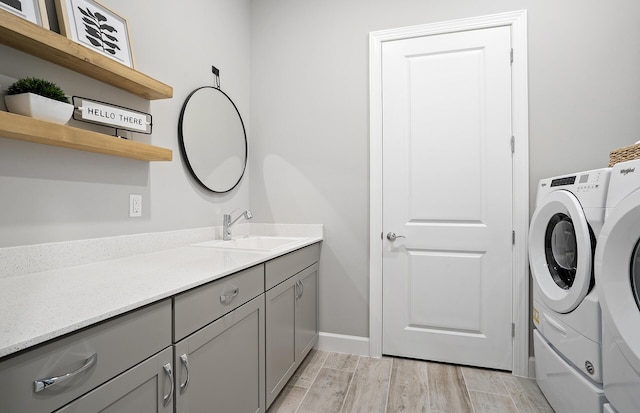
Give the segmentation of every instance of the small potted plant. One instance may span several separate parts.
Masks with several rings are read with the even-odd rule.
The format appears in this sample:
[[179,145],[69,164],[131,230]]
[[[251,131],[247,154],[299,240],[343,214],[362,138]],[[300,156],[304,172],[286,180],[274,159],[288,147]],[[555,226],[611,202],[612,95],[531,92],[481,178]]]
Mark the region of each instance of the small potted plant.
[[58,124],[66,124],[69,120],[75,107],[70,103],[64,92],[55,84],[49,81],[37,78],[28,77],[19,80],[12,84],[7,90],[5,101],[7,108],[10,112],[15,113]]

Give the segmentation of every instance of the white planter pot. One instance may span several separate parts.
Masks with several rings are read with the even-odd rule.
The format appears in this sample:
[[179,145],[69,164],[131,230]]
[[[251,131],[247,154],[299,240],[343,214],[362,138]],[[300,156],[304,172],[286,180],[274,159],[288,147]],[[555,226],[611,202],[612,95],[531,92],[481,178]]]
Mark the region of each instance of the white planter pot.
[[73,114],[74,106],[70,104],[31,93],[25,93],[14,95],[5,95],[5,103],[9,112],[19,114],[41,120],[59,124],[66,124]]

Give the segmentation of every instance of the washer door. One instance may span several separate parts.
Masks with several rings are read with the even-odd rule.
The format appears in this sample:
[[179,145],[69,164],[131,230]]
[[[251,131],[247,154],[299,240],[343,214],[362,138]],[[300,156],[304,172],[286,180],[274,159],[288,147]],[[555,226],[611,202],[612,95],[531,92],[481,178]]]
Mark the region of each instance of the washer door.
[[613,335],[613,341],[617,344],[627,360],[637,372],[640,372],[640,191],[636,191],[624,199],[620,203],[609,215],[603,226],[596,251],[595,262],[595,273],[599,298],[602,308],[602,314],[608,329]]
[[579,201],[571,192],[564,190],[557,190],[546,195],[535,211],[531,221],[529,237],[529,258],[533,278],[542,292],[542,298],[551,309],[560,313],[566,313],[575,309],[582,301],[589,291],[592,281],[593,243],[588,224]]

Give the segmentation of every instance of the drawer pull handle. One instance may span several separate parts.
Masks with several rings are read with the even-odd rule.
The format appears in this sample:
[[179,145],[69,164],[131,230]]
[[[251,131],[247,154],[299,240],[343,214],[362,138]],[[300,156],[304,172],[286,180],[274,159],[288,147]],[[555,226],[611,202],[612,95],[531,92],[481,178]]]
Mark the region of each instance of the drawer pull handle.
[[239,288],[237,287],[232,290],[230,294],[222,294],[220,297],[220,302],[223,304],[230,304],[233,300],[239,293]]
[[89,357],[82,366],[76,371],[59,376],[36,380],[34,382],[34,390],[36,393],[44,390],[50,387],[61,383],[68,380],[92,367],[96,363],[97,359],[97,354],[95,353]]
[[163,396],[163,404],[166,406],[172,398],[174,390],[174,381],[172,369],[170,363],[166,363],[163,367],[165,373],[169,378],[170,385],[170,389],[169,394]]
[[186,370],[186,378],[185,382],[180,385],[180,392],[182,393],[187,389],[189,382],[189,366],[187,354],[180,355],[180,359]]

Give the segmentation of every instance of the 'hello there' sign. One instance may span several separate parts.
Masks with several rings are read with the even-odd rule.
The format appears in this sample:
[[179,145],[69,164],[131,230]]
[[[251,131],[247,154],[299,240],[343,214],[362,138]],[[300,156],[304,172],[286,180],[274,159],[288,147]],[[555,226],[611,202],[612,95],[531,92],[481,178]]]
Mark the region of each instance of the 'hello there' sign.
[[91,123],[93,123],[129,131],[150,134],[152,125],[151,115],[145,113],[122,107],[79,97],[74,96],[73,101],[76,108],[74,112],[74,119]]

